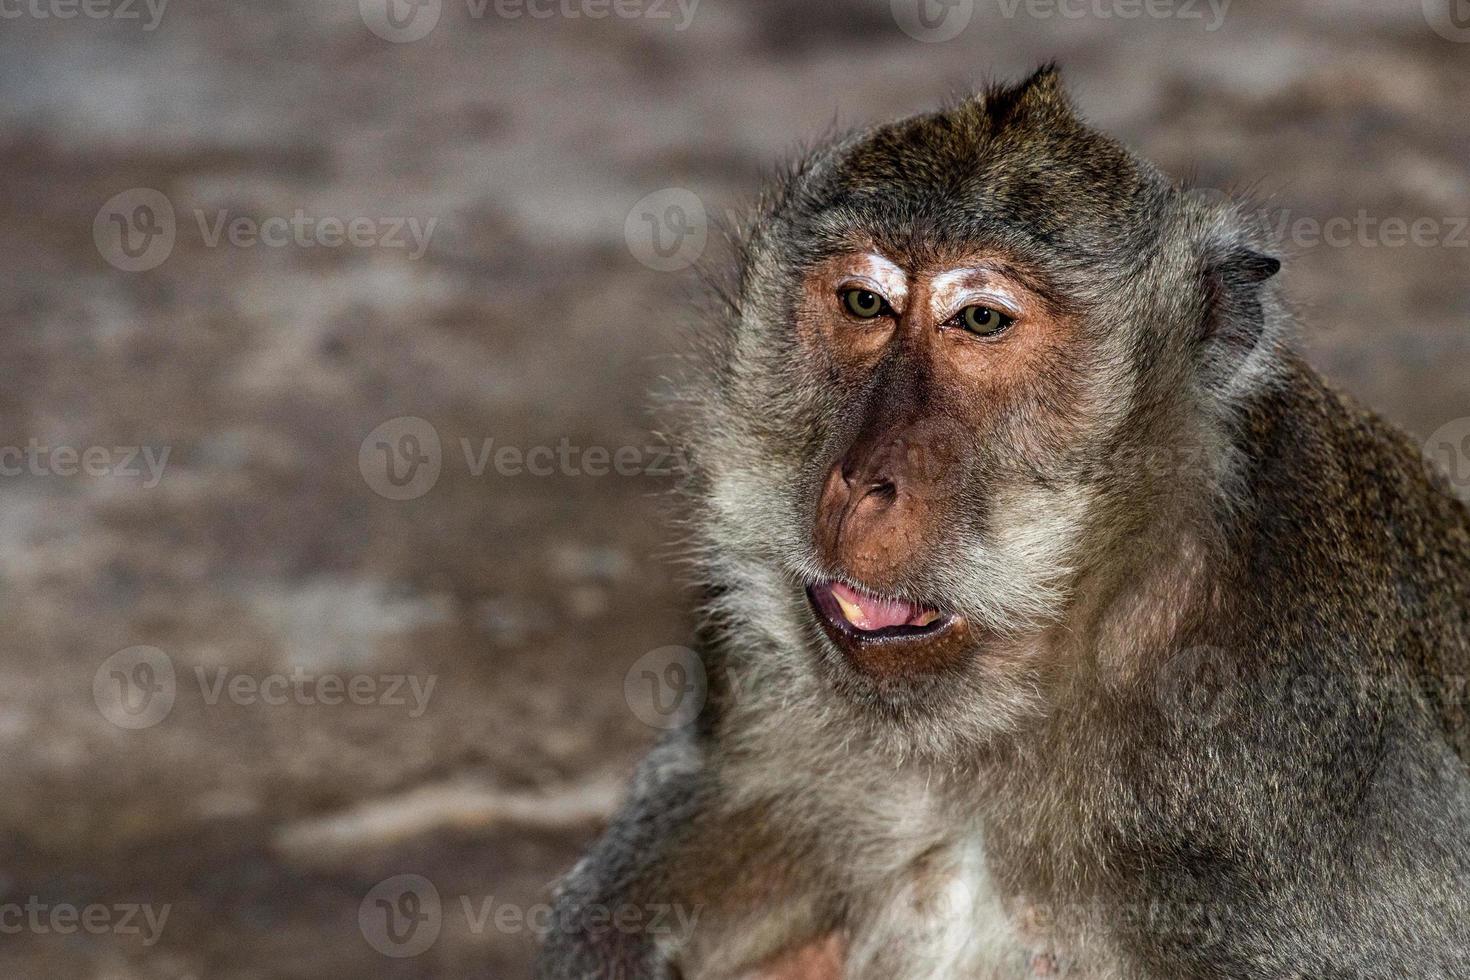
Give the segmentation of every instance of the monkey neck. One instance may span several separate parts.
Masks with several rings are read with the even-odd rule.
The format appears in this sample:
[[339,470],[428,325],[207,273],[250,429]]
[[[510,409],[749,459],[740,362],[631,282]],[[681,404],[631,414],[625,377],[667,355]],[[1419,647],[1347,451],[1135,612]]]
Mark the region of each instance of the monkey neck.
[[1147,509],[1135,507],[1127,520],[1112,523],[1110,541],[1080,573],[1074,587],[1075,599],[1066,616],[1031,639],[1048,710],[1038,724],[999,738],[981,753],[980,777],[987,786],[982,820],[1003,889],[1019,899],[1045,901],[1107,887],[1102,877],[1110,863],[1104,854],[1109,833],[1100,796],[1131,763],[1123,762],[1140,708],[1156,703],[1159,667],[1200,641],[1202,625],[1219,616],[1233,562],[1226,527],[1229,511],[1217,473],[1200,473],[1192,486],[1177,483],[1173,491],[1156,495]]
[[[1329,540],[1332,527],[1313,519],[1324,473],[1336,481],[1331,492],[1345,495],[1326,506],[1344,508],[1351,489],[1339,485],[1330,461],[1348,424],[1345,413],[1311,370],[1297,360],[1287,360],[1279,383],[1259,390],[1241,413],[1241,426],[1220,449],[1232,468],[1153,499],[1143,518],[1113,534],[1111,546],[1080,574],[1069,615],[1037,639],[1048,710],[1038,725],[999,740],[984,753],[986,839],[1004,889],[1014,895],[1043,899],[1105,892],[1115,844],[1134,833],[1129,808],[1151,783],[1153,768],[1181,765],[1177,710],[1169,697],[1189,695],[1169,687],[1180,671],[1175,659],[1218,647],[1225,658],[1249,657],[1272,647],[1281,609],[1306,606],[1333,592],[1326,581],[1309,589],[1291,579],[1298,564],[1330,570],[1352,565],[1353,553]],[[1342,607],[1325,621],[1350,621],[1354,612]]]
[[1133,684],[1161,657],[1169,656],[1188,644],[1189,633],[1216,607],[1219,595],[1218,575],[1229,563],[1225,560],[1228,547],[1220,516],[1226,508],[1217,474],[1197,474],[1192,484],[1156,495],[1149,509],[1138,509],[1114,527],[1110,542],[1080,572],[1073,591],[1076,599],[1066,615],[1042,640],[1051,649],[1044,662],[1055,669],[1054,693],[1065,700],[1068,695],[1088,696]]
[[1073,617],[1039,637],[1049,706],[1045,717],[1036,726],[999,738],[980,753],[979,778],[984,786],[979,823],[999,890],[1015,906],[1065,907],[1110,892],[1113,848],[1119,837],[1119,780],[1136,771],[1138,752],[1129,742],[1139,733],[1129,721],[1155,702],[1160,665],[1192,646],[1193,636],[1216,602],[1215,559],[1219,541],[1197,523],[1169,523],[1184,515],[1159,514],[1157,529],[1107,568],[1086,579]]
[[1221,544],[1217,533],[1195,513],[1162,514],[1157,524],[1122,562],[1101,574],[1092,582],[1098,601],[1078,610],[1085,617],[1076,635],[1086,646],[1077,652],[1083,664],[1097,671],[1091,682],[1102,682],[1106,689],[1130,682],[1146,673],[1153,663],[1186,645],[1189,632],[1207,614],[1217,595],[1215,576]]

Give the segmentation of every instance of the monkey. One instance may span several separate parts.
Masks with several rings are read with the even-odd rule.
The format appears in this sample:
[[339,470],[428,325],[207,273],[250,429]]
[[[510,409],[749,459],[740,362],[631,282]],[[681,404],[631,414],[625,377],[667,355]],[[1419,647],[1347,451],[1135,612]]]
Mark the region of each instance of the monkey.
[[[1470,514],[1412,439],[1329,386],[1301,356],[1275,244],[1242,205],[1174,180],[1083,120],[1051,64],[1017,84],[997,84],[938,110],[829,139],[774,177],[740,236],[679,405],[693,471],[687,489],[692,559],[703,597],[698,653],[707,683],[700,712],[653,747],[605,834],[555,888],[555,914],[536,966],[538,978],[927,980],[931,978],[1470,978],[1470,735],[1463,687],[1470,665]],[[687,929],[610,928],[618,910],[660,904],[687,910]]]

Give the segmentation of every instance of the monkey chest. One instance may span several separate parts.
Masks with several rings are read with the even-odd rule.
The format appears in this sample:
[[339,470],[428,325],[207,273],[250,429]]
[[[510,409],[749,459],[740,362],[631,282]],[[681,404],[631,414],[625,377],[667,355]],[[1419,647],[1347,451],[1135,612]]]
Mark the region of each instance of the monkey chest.
[[927,850],[870,895],[854,903],[855,912],[850,923],[844,980],[939,980],[943,978],[975,978],[979,980],[1025,980],[1032,978],[1100,978],[1111,974],[1099,968],[1104,958],[1098,950],[1086,955],[1075,941],[1064,936],[1038,906],[1023,897],[1001,895],[988,870],[982,841],[977,837]]

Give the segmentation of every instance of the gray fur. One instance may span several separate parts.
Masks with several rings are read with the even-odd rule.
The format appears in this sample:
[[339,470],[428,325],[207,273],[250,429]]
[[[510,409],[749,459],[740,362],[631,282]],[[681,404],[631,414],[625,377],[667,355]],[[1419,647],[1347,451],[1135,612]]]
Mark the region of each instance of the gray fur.
[[[1267,242],[1232,208],[1192,194],[1077,120],[1050,69],[1017,86],[834,142],[813,152],[776,182],[757,211],[683,407],[698,473],[690,488],[694,560],[708,595],[705,652],[715,694],[702,718],[655,753],[632,804],[560,891],[558,931],[542,956],[539,977],[732,977],[782,949],[834,931],[847,939],[849,980],[969,977],[1205,978],[1470,977],[1470,790],[1463,680],[1470,666],[1470,519],[1406,438],[1329,389],[1295,353]],[[1071,443],[1045,439],[1049,404],[1023,406],[984,440],[954,434],[976,490],[954,523],[946,560],[916,562],[914,585],[999,634],[961,673],[894,690],[853,677],[815,627],[800,586],[827,573],[812,550],[812,508],[818,482],[852,435],[849,405],[874,393],[840,389],[795,346],[788,323],[801,270],[857,233],[907,255],[941,240],[984,242],[1045,270],[1048,285],[1085,322],[1087,353],[1049,379],[1084,420]],[[622,900],[683,902],[701,911],[693,934],[593,942],[576,926],[579,907]],[[1221,681],[1213,700],[1195,683],[1201,667]]]

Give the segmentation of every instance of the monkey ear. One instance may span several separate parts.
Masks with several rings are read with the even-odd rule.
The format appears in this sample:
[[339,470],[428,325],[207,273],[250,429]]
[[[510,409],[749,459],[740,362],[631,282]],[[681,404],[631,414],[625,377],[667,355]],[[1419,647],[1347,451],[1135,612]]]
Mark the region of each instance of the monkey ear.
[[1244,245],[1231,245],[1207,265],[1204,273],[1206,302],[1200,339],[1220,359],[1238,364],[1257,346],[1265,330],[1264,310],[1261,301],[1261,286],[1281,269],[1281,261]]

